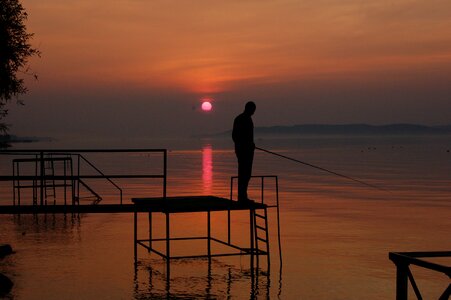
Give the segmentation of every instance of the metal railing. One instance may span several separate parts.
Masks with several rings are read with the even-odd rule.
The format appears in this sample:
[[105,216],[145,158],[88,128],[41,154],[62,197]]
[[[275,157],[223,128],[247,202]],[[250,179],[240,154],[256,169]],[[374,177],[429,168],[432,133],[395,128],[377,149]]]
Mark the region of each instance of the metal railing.
[[[66,154],[58,157],[53,157],[51,153],[47,153],[33,154],[34,153],[18,154],[14,153],[9,155],[20,155],[20,158],[16,158],[12,159],[13,167],[13,205],[16,205],[16,190],[17,192],[17,204],[20,205],[21,194],[21,190],[31,188],[32,190],[33,205],[38,205],[38,192],[40,195],[40,205],[47,204],[48,188],[53,189],[56,187],[64,187],[64,202],[66,205],[67,191],[66,193],[68,187],[73,187],[73,183],[71,179],[73,175],[72,158]],[[34,170],[33,175],[21,175],[21,171],[20,166],[26,164],[30,164]],[[63,163],[63,176],[55,176],[54,171],[54,165],[58,162]],[[26,181],[31,181],[31,184],[21,184],[21,180]],[[63,183],[57,184],[54,182],[61,179]],[[68,166],[70,170],[70,176],[66,173]],[[1,176],[4,180],[8,180],[8,176]],[[48,169],[50,164],[50,173],[47,172]]]
[[[276,175],[260,175],[256,176],[251,176],[251,181],[253,177],[254,178],[260,178],[261,182],[260,191],[260,202],[265,205],[265,197],[264,199],[265,193],[265,179],[269,178],[273,178],[275,181],[276,204],[272,205],[268,205],[268,207],[279,207],[279,199],[278,194],[279,190],[278,185],[278,176]],[[238,180],[238,176],[232,176],[231,178],[230,193],[230,200],[234,200],[233,199],[234,184],[235,180]]]
[[[438,251],[434,252],[389,252],[389,259],[393,261],[397,268],[396,283],[396,300],[408,300],[408,282],[410,282],[416,296],[419,300],[423,298],[418,287],[411,271],[408,265],[413,265],[417,266],[442,273],[450,278],[451,278],[451,267],[427,261],[423,258],[438,258],[451,257],[451,251]],[[451,294],[451,283],[449,285],[439,298],[439,300],[445,300],[450,298]]]
[[[86,179],[105,179],[119,191],[120,199],[120,204],[122,204],[122,197],[123,193],[121,188],[111,179],[163,179],[162,193],[164,198],[166,197],[167,183],[167,149],[78,149],[48,150],[44,149],[32,150],[14,150],[0,151],[0,155],[8,155],[18,157],[29,157],[25,160],[32,160],[36,162],[35,173],[31,175],[26,175],[16,174],[16,166],[14,166],[13,175],[0,175],[0,181],[12,181],[14,185],[22,180],[32,182],[34,187],[33,193],[39,192],[40,204],[45,203],[45,192],[46,180],[70,180],[74,187],[77,182],[77,194],[79,197],[79,192],[80,182]],[[135,174],[131,173],[121,174],[108,174],[102,171],[84,156],[87,153],[159,153],[163,155],[163,170],[155,174]],[[49,154],[54,155],[62,155],[71,157],[75,156],[77,159],[77,171],[70,174],[56,175],[45,175],[45,163]],[[98,174],[90,175],[81,173],[81,163],[83,162]],[[15,195],[13,195],[13,203],[15,206]],[[73,192],[73,199],[74,201],[75,195]],[[76,202],[72,201],[72,205]],[[84,181],[82,185],[86,184]]]
[[85,177],[80,176],[81,165],[81,161],[83,161],[89,166],[97,172],[101,177],[105,179],[109,182],[119,191],[120,199],[120,204],[122,204],[123,196],[123,190],[116,183],[111,180],[109,176],[106,175],[84,156],[81,154],[77,154],[78,159],[77,162],[77,186],[76,191],[77,189],[77,195],[78,201],[80,198],[80,183],[92,193],[92,194],[97,195],[97,193],[93,190],[81,179]]

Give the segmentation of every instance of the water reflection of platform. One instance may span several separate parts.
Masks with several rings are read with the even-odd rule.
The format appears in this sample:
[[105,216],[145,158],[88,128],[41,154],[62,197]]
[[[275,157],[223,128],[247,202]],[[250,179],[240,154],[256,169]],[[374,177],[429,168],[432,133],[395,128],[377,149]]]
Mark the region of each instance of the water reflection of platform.
[[159,262],[155,260],[146,260],[135,266],[134,287],[134,299],[232,299],[236,298],[249,299],[271,299],[271,295],[276,296],[280,296],[282,284],[281,269],[273,277],[271,282],[270,273],[256,270],[244,269],[240,266],[236,266],[221,262],[217,260],[209,260],[205,261],[197,259],[185,260],[179,263],[173,265],[175,275],[172,279],[168,279],[163,269],[165,263]]

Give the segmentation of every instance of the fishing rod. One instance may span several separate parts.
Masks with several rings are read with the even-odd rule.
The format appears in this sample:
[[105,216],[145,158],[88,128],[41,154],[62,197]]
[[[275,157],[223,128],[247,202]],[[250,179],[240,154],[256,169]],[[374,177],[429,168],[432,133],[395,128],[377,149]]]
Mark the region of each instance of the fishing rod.
[[337,176],[356,182],[369,187],[384,191],[386,191],[386,190],[382,188],[365,182],[345,175],[326,169],[306,162],[286,156],[281,154],[264,149],[259,147],[254,147],[257,149],[264,152],[277,156],[296,162],[319,170],[324,171]]

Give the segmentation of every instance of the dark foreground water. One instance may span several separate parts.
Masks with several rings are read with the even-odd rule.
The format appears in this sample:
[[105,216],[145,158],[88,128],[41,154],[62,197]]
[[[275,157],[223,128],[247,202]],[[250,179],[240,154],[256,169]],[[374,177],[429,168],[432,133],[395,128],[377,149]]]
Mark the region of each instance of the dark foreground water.
[[[296,139],[258,139],[258,145],[377,185],[389,191],[372,189],[263,153],[256,153],[254,171],[256,175],[279,174],[280,188],[283,265],[279,264],[274,213],[270,214],[271,272],[267,272],[265,264],[255,278],[251,276],[248,257],[217,258],[210,263],[202,259],[181,260],[171,263],[171,279],[167,282],[164,261],[139,248],[139,263],[136,269],[133,263],[133,220],[131,214],[80,215],[0,216],[0,242],[12,244],[16,252],[0,262],[0,271],[13,279],[15,285],[9,299],[118,299],[199,298],[228,299],[266,298],[295,299],[393,299],[395,294],[395,267],[388,258],[388,251],[423,251],[450,250],[451,200],[451,144],[448,137],[308,137]],[[111,142],[97,147],[113,146],[169,148],[169,195],[211,194],[225,197],[229,195],[230,177],[236,173],[235,159],[230,142],[219,140],[177,141],[127,141],[120,145]],[[119,157],[88,156],[102,170],[152,169],[160,167],[151,157],[130,155]],[[411,268],[425,299],[436,299],[450,282],[448,278],[427,270]],[[205,214],[184,214],[173,217],[173,235],[206,235]],[[154,196],[161,192],[158,188],[161,182],[135,181],[118,182],[124,189],[124,202],[133,196]],[[232,216],[233,241],[245,244],[248,239],[248,215],[235,212]],[[180,242],[174,244],[174,254],[194,254],[205,249],[204,242]],[[212,213],[214,236],[225,237],[226,214]],[[107,202],[117,201],[117,195],[107,184],[92,182]],[[0,203],[11,204],[11,183],[2,183]],[[3,157],[1,169],[4,174],[11,172],[10,158]],[[156,235],[163,235],[163,217],[156,217]],[[63,147],[62,142],[44,145],[28,144],[19,147]],[[253,181],[251,195],[259,198],[259,184]],[[142,217],[139,224],[141,232],[145,234],[146,218]],[[94,143],[88,141],[77,148],[87,148]],[[442,263],[449,265],[451,261],[443,259]]]

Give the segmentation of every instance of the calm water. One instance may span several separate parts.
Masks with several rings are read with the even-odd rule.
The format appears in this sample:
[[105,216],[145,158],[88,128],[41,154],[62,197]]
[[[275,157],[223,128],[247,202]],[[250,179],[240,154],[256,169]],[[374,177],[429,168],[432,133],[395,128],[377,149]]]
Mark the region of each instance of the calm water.
[[[0,216],[0,241],[12,244],[17,252],[0,262],[0,270],[14,280],[15,286],[10,299],[121,299],[190,298],[241,299],[251,298],[310,299],[393,299],[395,292],[395,268],[388,258],[388,251],[450,250],[451,204],[451,140],[447,137],[304,137],[297,139],[259,139],[257,145],[262,147],[363,180],[389,191],[382,191],[359,185],[298,164],[262,153],[257,153],[254,164],[254,175],[278,175],[280,187],[283,266],[279,266],[274,214],[270,214],[272,258],[271,273],[267,274],[265,265],[255,281],[251,280],[248,257],[217,258],[210,264],[205,260],[180,260],[171,264],[171,281],[165,281],[165,264],[161,259],[140,249],[138,268],[133,266],[133,220],[130,214],[90,215]],[[230,179],[236,172],[235,158],[229,140],[134,141],[118,141],[55,142],[44,145],[34,144],[17,145],[17,148],[64,147],[88,148],[95,147],[153,147],[169,149],[169,195],[206,195],[229,196]],[[158,156],[136,155],[103,156],[93,155],[87,157],[105,172],[156,172],[162,167]],[[437,298],[449,283],[448,279],[429,271],[413,268],[413,272],[425,299]],[[205,214],[185,214],[173,217],[173,235],[206,235]],[[124,202],[135,196],[155,196],[161,194],[161,182],[149,180],[122,181],[117,182],[124,189]],[[245,214],[233,213],[233,240],[239,244],[248,241],[248,218]],[[204,243],[174,243],[174,254],[195,254],[205,249]],[[108,203],[118,201],[117,192],[104,182],[90,182]],[[224,213],[213,213],[213,235],[223,237],[226,233]],[[3,183],[0,190],[2,204],[12,204],[10,184]],[[5,176],[11,173],[11,157],[2,157],[0,169]],[[260,197],[258,181],[251,185],[251,196]],[[157,234],[163,236],[163,219],[156,218]],[[145,234],[146,218],[140,217],[140,232]],[[267,195],[271,201],[273,184],[267,181]],[[449,266],[450,260],[441,260]]]

